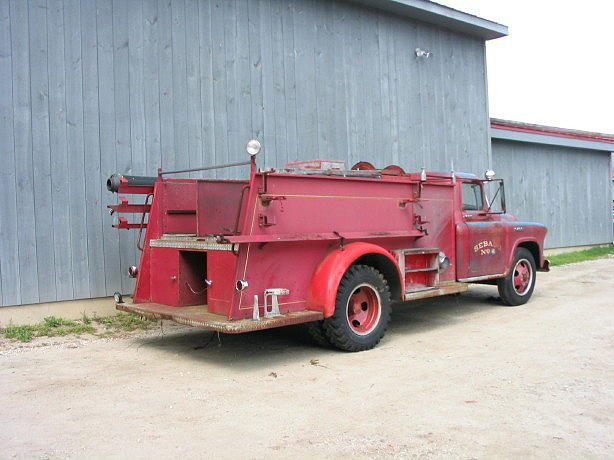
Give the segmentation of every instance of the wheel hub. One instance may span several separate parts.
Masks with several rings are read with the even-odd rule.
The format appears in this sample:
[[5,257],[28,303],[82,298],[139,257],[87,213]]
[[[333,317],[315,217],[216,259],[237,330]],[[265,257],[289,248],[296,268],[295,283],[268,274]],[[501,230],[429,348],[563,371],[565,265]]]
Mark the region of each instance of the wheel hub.
[[533,275],[532,268],[529,262],[525,259],[520,259],[517,263],[514,268],[513,279],[513,283],[514,289],[518,295],[522,295],[526,294],[530,287],[532,282]]
[[381,314],[380,298],[378,292],[370,285],[364,284],[357,287],[348,299],[347,316],[348,323],[351,329],[358,335],[365,335],[373,331],[379,322]]

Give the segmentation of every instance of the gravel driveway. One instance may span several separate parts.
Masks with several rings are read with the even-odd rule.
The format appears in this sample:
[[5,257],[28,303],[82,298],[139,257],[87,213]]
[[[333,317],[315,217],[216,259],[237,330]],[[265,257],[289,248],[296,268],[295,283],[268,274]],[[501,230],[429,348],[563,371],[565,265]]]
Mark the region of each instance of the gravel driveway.
[[554,268],[549,274],[540,274],[532,302],[516,309],[499,305],[493,298],[495,288],[477,286],[461,296],[426,300],[395,308],[387,335],[375,350],[352,354],[318,348],[301,337],[297,329],[284,329],[234,336],[219,336],[215,333],[165,323],[162,329],[111,339],[89,338],[56,339],[56,343],[19,348],[4,342],[0,351],[0,441],[2,458],[117,457],[212,457],[216,458],[315,457],[460,457],[467,458],[572,457],[611,458],[614,436],[614,258]]

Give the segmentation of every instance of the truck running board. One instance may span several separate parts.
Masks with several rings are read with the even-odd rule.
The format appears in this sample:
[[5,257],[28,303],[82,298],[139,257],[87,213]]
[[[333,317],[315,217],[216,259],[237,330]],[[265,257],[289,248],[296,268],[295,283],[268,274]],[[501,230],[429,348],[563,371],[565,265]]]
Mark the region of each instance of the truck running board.
[[444,282],[435,287],[423,287],[412,290],[405,290],[404,297],[406,301],[415,300],[437,296],[454,294],[467,291],[468,287],[468,283],[448,282]]
[[205,329],[232,334],[255,331],[307,322],[316,321],[323,319],[323,313],[315,311],[302,311],[286,313],[276,317],[268,318],[264,317],[257,321],[251,319],[229,320],[226,316],[208,312],[206,305],[182,307],[175,307],[153,303],[134,304],[129,302],[116,304],[116,309],[151,318],[168,319],[178,323]]

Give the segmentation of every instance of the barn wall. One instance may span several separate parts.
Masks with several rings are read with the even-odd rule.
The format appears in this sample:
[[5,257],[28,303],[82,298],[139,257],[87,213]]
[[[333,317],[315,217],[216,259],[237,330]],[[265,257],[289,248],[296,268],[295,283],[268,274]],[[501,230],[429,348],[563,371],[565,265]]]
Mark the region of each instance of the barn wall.
[[[132,286],[124,268],[136,261],[135,232],[113,230],[105,206],[116,199],[105,190],[105,179],[114,172],[139,175],[154,174],[157,167],[179,169],[236,161],[245,158],[244,145],[249,138],[259,138],[264,146],[260,166],[279,166],[288,161],[327,157],[346,160],[349,165],[364,159],[380,167],[395,163],[407,168],[450,169],[453,160],[457,170],[482,171],[489,165],[489,147],[483,40],[339,1],[225,0],[0,0],[0,232],[0,305],[9,305],[104,296],[119,290],[130,293]],[[434,55],[425,61],[415,58],[415,47],[427,48]],[[218,178],[237,174],[237,170],[218,172]]]
[[610,191],[610,152],[581,149],[558,146],[493,139],[492,144],[493,165],[498,177],[505,178],[507,209],[521,219],[536,221],[544,224],[549,228],[545,247],[552,248],[607,243],[613,240],[612,229]]

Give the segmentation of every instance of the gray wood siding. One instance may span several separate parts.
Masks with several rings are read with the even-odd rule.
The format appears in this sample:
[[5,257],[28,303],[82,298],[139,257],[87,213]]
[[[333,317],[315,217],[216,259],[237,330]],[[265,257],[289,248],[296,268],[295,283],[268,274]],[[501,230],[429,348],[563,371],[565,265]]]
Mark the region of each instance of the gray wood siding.
[[[244,160],[244,144],[250,138],[260,138],[264,147],[259,166],[276,167],[288,162],[322,157],[346,160],[348,166],[365,159],[380,167],[396,163],[407,169],[451,170],[481,172],[490,165],[483,40],[340,1],[309,0],[0,0],[0,292],[1,306],[104,296],[118,290],[129,292],[133,286],[124,269],[136,261],[135,232],[114,230],[105,207],[117,199],[105,190],[106,177],[115,172],[152,176],[157,168],[185,168]],[[416,47],[429,49],[434,55],[425,61],[415,58]],[[226,179],[243,173],[235,169],[211,174]]]
[[550,248],[607,243],[613,240],[611,215],[610,180],[610,153],[606,152],[540,144],[493,139],[492,146],[493,164],[498,176],[506,180],[506,191],[507,209],[519,218],[543,223],[549,228],[545,246]]

